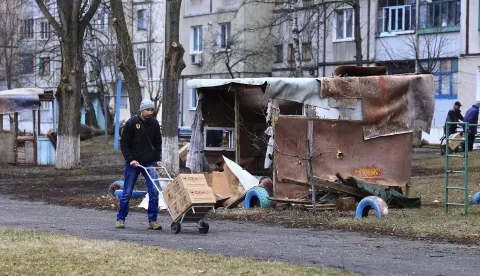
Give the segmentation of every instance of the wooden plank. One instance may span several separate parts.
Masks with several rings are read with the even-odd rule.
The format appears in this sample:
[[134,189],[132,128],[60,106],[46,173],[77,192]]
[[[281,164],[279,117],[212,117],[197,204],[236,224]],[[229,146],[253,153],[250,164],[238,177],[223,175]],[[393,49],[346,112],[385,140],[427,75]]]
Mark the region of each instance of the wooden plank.
[[290,199],[284,198],[277,198],[269,197],[268,199],[272,201],[274,201],[283,203],[287,203],[304,204],[311,204],[311,201],[309,200]]
[[325,180],[315,177],[313,177],[313,179],[314,183],[323,186],[339,191],[346,194],[361,198],[365,197],[360,191],[358,188],[356,188],[349,186]]
[[239,104],[238,95],[237,91],[234,91],[235,95],[235,162],[238,164],[240,164],[240,117]]
[[[351,187],[346,185],[340,184],[333,182],[321,179],[316,177],[312,177],[314,185],[320,190],[325,191],[333,192],[341,194],[344,194],[357,197],[357,198],[361,198],[366,197],[359,190],[358,188]],[[310,187],[310,184],[296,181],[295,180],[287,179],[285,177],[285,181],[293,183],[299,185],[307,186]]]
[[306,152],[307,158],[307,164],[306,169],[307,177],[308,181],[311,186],[312,195],[312,199],[313,213],[317,212],[316,211],[316,201],[315,203],[316,197],[315,186],[312,179],[313,175],[311,174],[313,173],[312,166],[312,155],[313,147],[312,149],[313,139],[313,122],[314,121],[310,120],[308,121],[307,130]]

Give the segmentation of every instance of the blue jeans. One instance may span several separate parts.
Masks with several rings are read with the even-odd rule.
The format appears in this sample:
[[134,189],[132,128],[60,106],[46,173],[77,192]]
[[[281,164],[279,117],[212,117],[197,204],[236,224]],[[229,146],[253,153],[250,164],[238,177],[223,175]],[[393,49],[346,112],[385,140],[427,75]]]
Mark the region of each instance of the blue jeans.
[[[131,166],[127,161],[125,164],[124,182],[124,186],[123,193],[120,198],[119,208],[117,216],[117,221],[121,220],[124,221],[128,214],[129,202],[132,195],[133,190],[137,180],[141,172],[146,180],[147,185],[147,189],[149,197],[148,214],[148,218],[149,222],[153,221],[157,221],[158,209],[158,191],[155,187],[153,182],[150,179],[144,169],[139,167],[135,168]],[[154,179],[159,178],[154,170],[149,170],[151,178]],[[154,163],[150,163],[142,166],[149,167],[154,166]]]

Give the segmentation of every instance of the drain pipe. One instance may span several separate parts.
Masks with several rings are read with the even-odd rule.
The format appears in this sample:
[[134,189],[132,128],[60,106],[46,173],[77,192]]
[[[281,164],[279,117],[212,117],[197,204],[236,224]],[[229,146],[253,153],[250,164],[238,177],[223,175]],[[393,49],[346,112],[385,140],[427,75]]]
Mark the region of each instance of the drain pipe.
[[465,55],[469,55],[469,24],[470,6],[470,0],[467,0],[466,5],[466,38],[465,51]]

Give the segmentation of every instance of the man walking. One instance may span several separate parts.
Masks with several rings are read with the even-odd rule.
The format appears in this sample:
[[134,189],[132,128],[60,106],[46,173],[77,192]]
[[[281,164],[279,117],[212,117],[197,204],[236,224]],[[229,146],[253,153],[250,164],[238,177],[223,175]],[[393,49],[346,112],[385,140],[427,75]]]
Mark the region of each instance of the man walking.
[[[467,122],[471,124],[478,124],[479,109],[480,105],[480,101],[477,101],[471,108],[467,110],[464,120],[464,122]],[[464,133],[468,133],[468,150],[472,152],[476,133],[477,133],[477,126],[470,126],[468,130],[465,129],[465,124],[464,126]]]
[[[462,107],[461,103],[457,101],[458,102],[455,102],[453,109],[449,110],[448,114],[447,115],[446,122],[444,128],[444,133],[446,136],[446,127],[448,122],[456,122],[463,121],[464,119],[464,117],[462,116],[460,108]],[[458,126],[457,124],[451,124],[447,127],[449,127],[449,134],[457,133],[456,132],[456,130]]]
[[[124,186],[123,193],[120,198],[119,208],[117,217],[116,228],[121,229],[125,229],[125,219],[128,215],[129,201],[132,195],[133,189],[140,173],[142,173],[147,182],[147,186],[149,199],[148,213],[149,229],[162,230],[161,224],[157,223],[158,207],[158,192],[154,185],[148,176],[146,171],[138,166],[141,165],[145,167],[160,166],[162,165],[160,161],[161,155],[162,141],[159,123],[156,119],[152,117],[154,112],[154,103],[148,99],[144,99],[140,105],[140,113],[130,118],[125,125],[121,137],[121,150],[125,160]],[[151,178],[158,178],[154,170],[151,170]]]

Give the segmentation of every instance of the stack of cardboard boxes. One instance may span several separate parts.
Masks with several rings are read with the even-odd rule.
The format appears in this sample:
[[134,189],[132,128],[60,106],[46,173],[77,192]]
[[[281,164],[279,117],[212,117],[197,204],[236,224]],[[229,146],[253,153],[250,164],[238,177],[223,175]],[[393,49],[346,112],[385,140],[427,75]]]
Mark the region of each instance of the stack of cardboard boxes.
[[163,192],[164,198],[171,212],[172,219],[175,220],[179,217],[191,207],[194,206],[211,206],[215,204],[216,200],[212,189],[208,186],[206,178],[203,174],[181,174],[173,180]]

